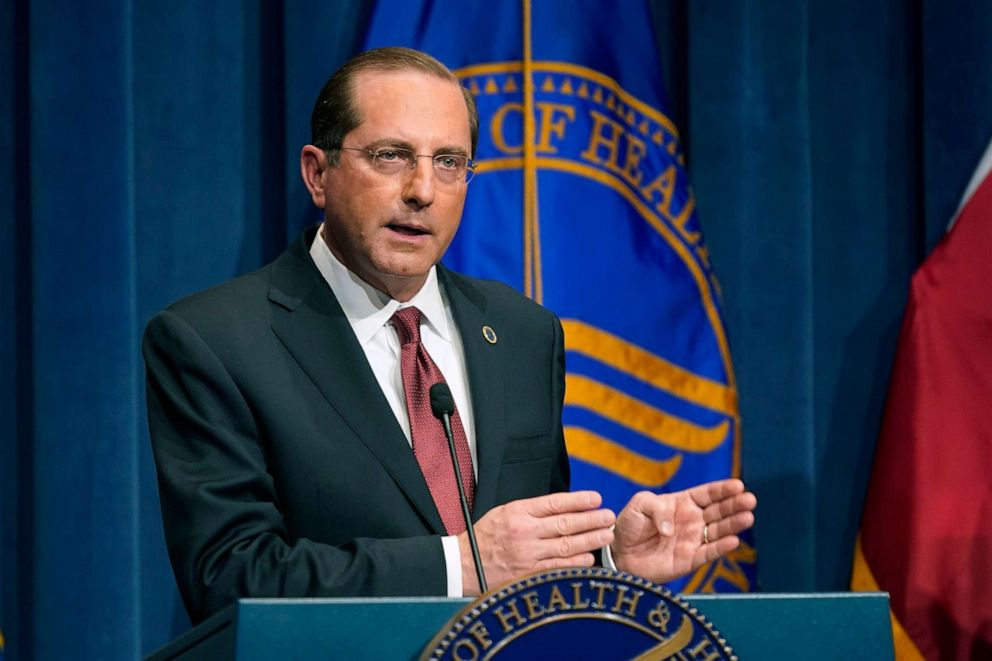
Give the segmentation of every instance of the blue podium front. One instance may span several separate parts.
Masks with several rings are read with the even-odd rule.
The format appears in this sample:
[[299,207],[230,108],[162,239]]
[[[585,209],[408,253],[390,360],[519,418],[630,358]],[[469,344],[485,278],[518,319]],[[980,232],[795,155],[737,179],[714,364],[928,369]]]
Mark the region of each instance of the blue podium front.
[[[471,601],[466,599],[422,598],[391,598],[387,599],[243,599],[204,622],[148,658],[155,661],[174,660],[244,661],[314,659],[415,659],[444,625]],[[893,652],[887,595],[883,593],[814,593],[804,594],[693,595],[683,597],[720,631],[741,660],[893,659]]]

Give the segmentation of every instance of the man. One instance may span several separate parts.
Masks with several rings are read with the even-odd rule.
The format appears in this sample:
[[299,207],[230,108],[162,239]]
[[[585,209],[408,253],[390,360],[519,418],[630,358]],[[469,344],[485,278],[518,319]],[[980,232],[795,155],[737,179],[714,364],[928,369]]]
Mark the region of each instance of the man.
[[314,108],[312,143],[301,152],[301,172],[314,203],[324,211],[324,222],[263,270],[178,302],[151,320],[145,338],[150,423],[170,556],[190,617],[197,622],[240,596],[474,595],[480,592],[455,492],[457,483],[439,422],[424,410],[428,385],[446,380],[456,405],[453,421],[462,471],[458,479],[469,494],[483,563],[491,588],[539,569],[593,565],[600,550],[621,569],[663,582],[737,547],[736,533],[752,525],[755,499],[734,479],[668,495],[638,494],[616,518],[593,492],[568,493],[568,463],[560,420],[564,385],[562,329],[554,315],[500,284],[465,278],[438,265],[459,224],[479,126],[474,102],[443,65],[421,52],[392,48],[363,53],[344,65],[326,84]]

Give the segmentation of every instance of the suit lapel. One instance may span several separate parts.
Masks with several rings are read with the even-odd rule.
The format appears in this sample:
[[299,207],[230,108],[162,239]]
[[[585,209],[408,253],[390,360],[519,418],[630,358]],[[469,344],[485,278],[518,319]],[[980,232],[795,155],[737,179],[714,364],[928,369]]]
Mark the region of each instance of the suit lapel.
[[494,506],[497,494],[497,487],[506,438],[505,400],[502,368],[503,352],[501,344],[488,342],[483,335],[483,326],[490,326],[499,338],[499,319],[490,319],[486,298],[467,281],[438,265],[438,276],[449,302],[463,345],[473,410],[478,467],[477,488],[473,511],[482,515]]
[[302,369],[315,384],[324,397],[356,435],[378,459],[411,501],[414,507],[437,533],[444,534],[445,530],[421,472],[407,441],[388,404],[349,323],[336,299],[309,257],[309,247],[314,235],[309,231],[273,264],[269,297],[272,302],[288,310],[288,314],[277,316],[272,325],[274,331]]

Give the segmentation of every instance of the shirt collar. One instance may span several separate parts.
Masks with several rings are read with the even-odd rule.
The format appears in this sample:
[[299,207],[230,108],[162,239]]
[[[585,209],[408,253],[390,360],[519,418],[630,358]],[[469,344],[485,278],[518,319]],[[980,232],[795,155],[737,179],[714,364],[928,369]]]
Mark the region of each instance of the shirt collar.
[[424,321],[429,324],[438,335],[448,342],[452,342],[452,331],[437,277],[436,266],[431,268],[423,286],[409,302],[401,303],[375,288],[347,269],[330,250],[322,236],[323,225],[321,225],[311,246],[310,256],[335,295],[359,342],[363,347],[389,321],[398,308],[414,306],[420,309]]

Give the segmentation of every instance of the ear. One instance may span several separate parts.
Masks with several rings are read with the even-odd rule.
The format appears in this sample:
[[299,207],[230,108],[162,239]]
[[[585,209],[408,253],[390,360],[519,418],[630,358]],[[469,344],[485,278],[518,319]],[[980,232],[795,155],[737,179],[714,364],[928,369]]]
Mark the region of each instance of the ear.
[[301,175],[315,205],[321,209],[325,208],[325,186],[323,177],[329,166],[327,157],[324,151],[312,145],[307,145],[302,148],[300,159]]

